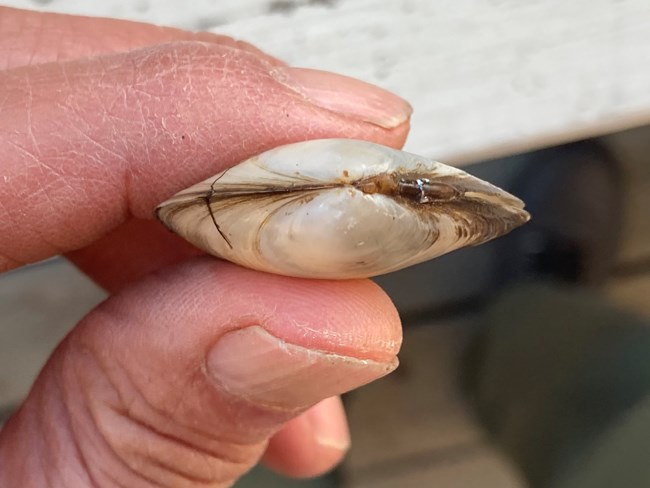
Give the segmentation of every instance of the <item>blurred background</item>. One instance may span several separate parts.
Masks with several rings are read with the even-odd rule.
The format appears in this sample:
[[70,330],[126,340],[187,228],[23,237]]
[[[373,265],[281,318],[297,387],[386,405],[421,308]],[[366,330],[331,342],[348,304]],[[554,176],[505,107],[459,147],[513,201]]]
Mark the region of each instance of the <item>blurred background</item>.
[[[31,0],[9,0],[4,5],[79,14],[109,16],[229,34],[246,40],[294,65],[332,70],[363,79],[394,91],[411,102],[415,110],[407,150],[454,164],[523,198],[534,220],[505,238],[377,279],[399,307],[405,329],[400,368],[393,374],[345,397],[354,446],[341,469],[318,480],[288,482],[258,468],[237,485],[243,487],[289,487],[598,488],[650,486],[650,257],[650,55],[650,4],[642,0],[595,0],[518,2],[514,0],[394,1],[382,6],[369,0],[241,0],[237,2],[194,1],[190,6],[167,0]],[[102,291],[62,259],[54,259],[0,276],[0,423],[19,404],[49,353],[78,319],[106,296]]]

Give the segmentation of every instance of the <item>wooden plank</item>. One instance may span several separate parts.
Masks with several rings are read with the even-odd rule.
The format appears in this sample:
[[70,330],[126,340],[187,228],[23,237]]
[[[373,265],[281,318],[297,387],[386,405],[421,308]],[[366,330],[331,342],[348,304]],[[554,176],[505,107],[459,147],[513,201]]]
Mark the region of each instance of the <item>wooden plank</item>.
[[228,3],[205,0],[192,3],[192,8],[164,0],[106,0],[102,2],[85,2],[78,0],[7,0],[5,4],[33,9],[34,3],[46,10],[119,17],[196,29],[208,29],[246,39],[293,64],[331,70],[368,80],[399,93],[414,105],[413,131],[407,144],[409,150],[459,164],[637,126],[650,122],[650,11],[650,2],[643,0],[595,0],[519,2],[515,0],[436,2],[417,0],[378,3],[372,0],[243,0]]

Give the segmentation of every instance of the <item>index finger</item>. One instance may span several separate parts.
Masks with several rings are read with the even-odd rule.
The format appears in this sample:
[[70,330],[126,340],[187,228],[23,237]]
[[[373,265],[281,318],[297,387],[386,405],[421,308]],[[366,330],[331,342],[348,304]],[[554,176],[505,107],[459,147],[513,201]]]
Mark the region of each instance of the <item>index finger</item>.
[[0,271],[86,246],[130,218],[151,218],[153,206],[178,190],[270,147],[305,139],[339,137],[367,139],[390,145],[402,145],[407,132],[410,107],[401,99],[374,86],[333,74],[273,66],[256,56],[243,51],[205,43],[178,43],[151,47],[136,51],[56,64],[39,65],[1,72],[0,127]]

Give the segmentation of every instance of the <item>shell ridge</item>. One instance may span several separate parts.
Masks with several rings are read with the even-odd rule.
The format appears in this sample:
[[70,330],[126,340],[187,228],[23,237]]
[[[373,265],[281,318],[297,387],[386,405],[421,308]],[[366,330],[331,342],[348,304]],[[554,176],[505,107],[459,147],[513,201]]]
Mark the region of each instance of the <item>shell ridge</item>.
[[288,205],[305,196],[301,194],[299,195],[292,195],[292,197],[285,202],[278,206],[266,215],[264,219],[260,223],[258,231],[256,235],[255,246],[257,252],[261,255],[262,252],[261,247],[261,240],[262,230],[269,222],[272,217],[276,215],[278,211],[279,211]]

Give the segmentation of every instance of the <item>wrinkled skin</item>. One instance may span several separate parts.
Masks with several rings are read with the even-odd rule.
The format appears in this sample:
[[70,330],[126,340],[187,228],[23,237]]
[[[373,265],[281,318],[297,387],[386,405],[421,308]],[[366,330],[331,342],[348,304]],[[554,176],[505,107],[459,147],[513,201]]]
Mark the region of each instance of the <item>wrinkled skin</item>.
[[52,355],[22,406],[0,432],[0,487],[40,486],[229,486],[260,460],[287,476],[305,477],[321,474],[340,462],[350,443],[339,395],[394,370],[401,337],[399,318],[387,295],[369,281],[328,282],[299,280],[253,272],[203,256],[152,220],[153,207],[176,191],[266,149],[296,140],[349,136],[399,148],[407,136],[410,107],[392,94],[334,74],[292,69],[250,45],[224,37],[112,20],[75,17],[0,8],[0,272],[62,253],[112,294],[110,298],[84,318]]

